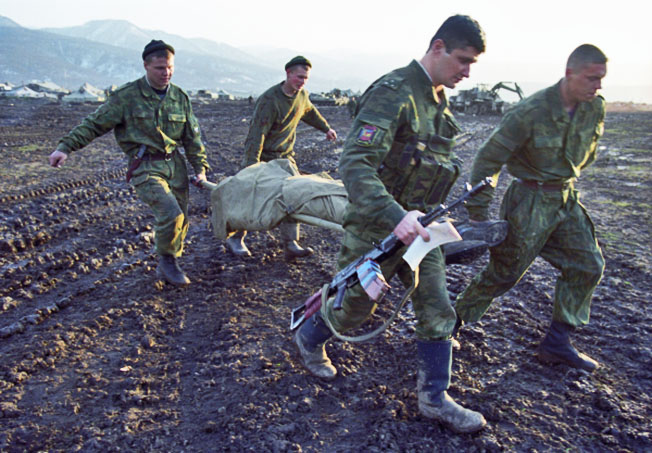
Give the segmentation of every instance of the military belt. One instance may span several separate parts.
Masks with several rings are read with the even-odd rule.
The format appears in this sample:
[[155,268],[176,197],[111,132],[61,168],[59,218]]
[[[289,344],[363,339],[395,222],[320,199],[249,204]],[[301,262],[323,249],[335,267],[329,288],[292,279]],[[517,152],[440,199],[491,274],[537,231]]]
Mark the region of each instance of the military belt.
[[573,179],[569,180],[560,182],[546,182],[542,181],[521,179],[522,178],[516,178],[516,181],[520,184],[526,187],[534,189],[539,189],[546,192],[557,192],[562,191],[568,189],[571,185]]
[[147,160],[154,161],[163,160],[167,161],[171,160],[174,156],[178,150],[174,149],[171,153],[164,153],[158,152],[145,154],[143,157],[143,160]]

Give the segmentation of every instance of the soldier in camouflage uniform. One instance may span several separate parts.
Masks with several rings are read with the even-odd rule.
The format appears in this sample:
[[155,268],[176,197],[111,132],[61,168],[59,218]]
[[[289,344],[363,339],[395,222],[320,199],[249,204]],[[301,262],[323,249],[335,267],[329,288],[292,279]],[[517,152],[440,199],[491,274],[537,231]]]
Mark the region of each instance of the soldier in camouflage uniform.
[[[586,44],[577,48],[568,59],[565,77],[556,84],[525,99],[507,114],[477,154],[472,169],[471,182],[477,182],[490,175],[496,183],[503,164],[514,178],[503,199],[500,216],[509,222],[509,232],[505,241],[491,249],[490,262],[457,299],[455,307],[461,322],[476,322],[487,310],[493,299],[505,293],[517,283],[538,255],[561,271],[556,287],[551,327],[539,348],[538,357],[542,362],[563,363],[589,371],[597,368],[598,362],[576,350],[570,343],[569,334],[573,328],[589,323],[591,294],[601,278],[605,263],[595,237],[594,227],[572,183],[580,175],[580,171],[595,160],[598,139],[602,136],[606,102],[597,92],[606,73],[607,58],[597,47]],[[471,220],[486,220],[488,206],[495,192],[491,188],[468,202],[467,207]]]
[[188,95],[180,88],[170,83],[174,68],[174,48],[162,41],[151,40],[142,53],[146,75],[121,87],[110,96],[107,102],[86,118],[66,136],[61,139],[56,149],[49,157],[50,166],[61,167],[70,152],[83,148],[93,140],[113,129],[117,143],[129,158],[130,165],[128,179],[141,199],[152,208],[155,219],[155,245],[159,257],[158,276],[177,286],[187,285],[190,281],[178,265],[177,258],[182,254],[183,244],[188,228],[188,199],[189,195],[188,178],[185,161],[177,147],[183,146],[186,158],[192,166],[199,180],[205,180],[205,170],[209,168],[205,149],[202,143],[198,122],[193,113]]
[[[285,65],[286,81],[273,86],[260,96],[256,103],[248,135],[246,139],[242,168],[261,162],[268,162],[274,159],[284,158],[294,161],[293,149],[296,139],[296,130],[300,120],[325,133],[328,140],[335,141],[337,134],[310,101],[308,92],[303,88],[310,75],[311,62],[303,56],[296,56]],[[288,258],[304,257],[312,253],[312,249],[302,247],[298,244],[299,236],[299,227],[298,223],[284,222],[279,226]],[[237,231],[227,239],[226,243],[230,251],[239,256],[247,256],[251,254],[243,241],[247,231]]]
[[[372,84],[361,98],[351,130],[345,142],[339,172],[350,196],[343,224],[345,232],[338,260],[340,270],[367,251],[393,231],[407,247],[418,235],[429,241],[428,233],[417,220],[424,212],[442,203],[460,172],[461,163],[452,152],[455,136],[461,131],[448,108],[444,87],[452,88],[469,74],[470,66],[485,49],[484,33],[477,22],[469,17],[457,15],[447,19],[433,37],[424,57],[382,77]],[[419,284],[411,298],[417,321],[416,329],[418,360],[418,401],[421,414],[441,422],[456,432],[475,432],[487,423],[482,415],[458,405],[447,393],[450,384],[452,361],[452,334],[457,318],[447,292],[444,257],[440,248],[435,248],[421,261]],[[305,321],[294,337],[304,366],[314,375],[323,379],[334,379],[337,371],[325,353],[324,344],[332,335],[323,318],[339,333],[360,326],[377,308],[360,286],[347,289],[341,310],[334,310],[332,298],[322,305],[321,311]],[[413,273],[401,257],[403,250],[381,263],[382,274],[389,280],[396,273],[406,287],[412,285]]]

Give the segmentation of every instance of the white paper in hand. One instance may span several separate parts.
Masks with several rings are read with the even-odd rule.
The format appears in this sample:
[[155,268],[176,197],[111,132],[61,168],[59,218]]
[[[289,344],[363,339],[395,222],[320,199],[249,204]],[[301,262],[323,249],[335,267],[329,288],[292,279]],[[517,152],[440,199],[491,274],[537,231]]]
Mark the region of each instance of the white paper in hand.
[[426,254],[435,248],[443,244],[462,240],[462,238],[454,227],[451,222],[447,221],[442,223],[433,223],[426,228],[430,235],[430,240],[426,242],[419,236],[414,240],[405,253],[402,258],[407,262],[413,271],[416,269]]

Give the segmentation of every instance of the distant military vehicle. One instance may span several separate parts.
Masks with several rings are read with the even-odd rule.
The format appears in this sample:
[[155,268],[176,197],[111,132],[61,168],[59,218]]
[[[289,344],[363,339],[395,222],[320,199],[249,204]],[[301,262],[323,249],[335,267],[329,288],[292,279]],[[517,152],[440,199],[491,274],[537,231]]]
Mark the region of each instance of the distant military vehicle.
[[457,111],[472,114],[502,114],[509,104],[498,95],[499,89],[504,89],[516,93],[521,101],[524,96],[522,90],[516,82],[501,82],[496,83],[490,90],[487,84],[479,84],[474,88],[466,90],[460,90],[457,95],[451,97],[449,101],[452,108]]

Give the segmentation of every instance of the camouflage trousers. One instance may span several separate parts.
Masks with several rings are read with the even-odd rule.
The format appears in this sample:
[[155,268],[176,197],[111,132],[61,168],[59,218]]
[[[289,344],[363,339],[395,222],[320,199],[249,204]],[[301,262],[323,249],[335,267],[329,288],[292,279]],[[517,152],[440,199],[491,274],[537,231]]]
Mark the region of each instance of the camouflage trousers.
[[[437,340],[450,338],[456,321],[456,313],[452,307],[446,286],[445,261],[440,248],[436,248],[427,255],[420,264],[419,283],[411,298],[412,304],[417,321],[416,330],[417,337],[422,340]],[[321,309],[322,316],[327,316],[336,330],[341,333],[359,326],[374,313],[378,305],[370,299],[359,284],[347,290],[340,310],[333,310],[334,298],[329,299]],[[371,243],[363,240],[347,229],[341,247],[338,259],[338,267],[341,269],[368,251],[373,247]],[[382,272],[388,282],[396,274],[406,288],[413,284],[413,274],[411,268],[402,259],[405,247],[381,264]]]
[[189,195],[188,176],[185,162],[183,156],[177,151],[170,160],[143,160],[138,168],[134,171],[131,183],[140,199],[152,209],[155,220],[155,247],[157,254],[179,257],[183,250],[183,242],[186,236],[188,228],[188,203]]
[[557,192],[546,192],[526,187],[514,181],[506,193],[501,206],[501,218],[509,221],[509,232],[504,242],[491,249],[490,262],[480,274],[476,275],[468,287],[458,297],[454,308],[464,322],[475,322],[481,318],[495,298],[505,293],[519,281],[536,257],[540,256],[561,272],[556,284],[552,319],[576,327],[589,322],[591,296],[602,276],[605,263],[596,239],[593,223],[579,200],[579,193],[571,188]]

